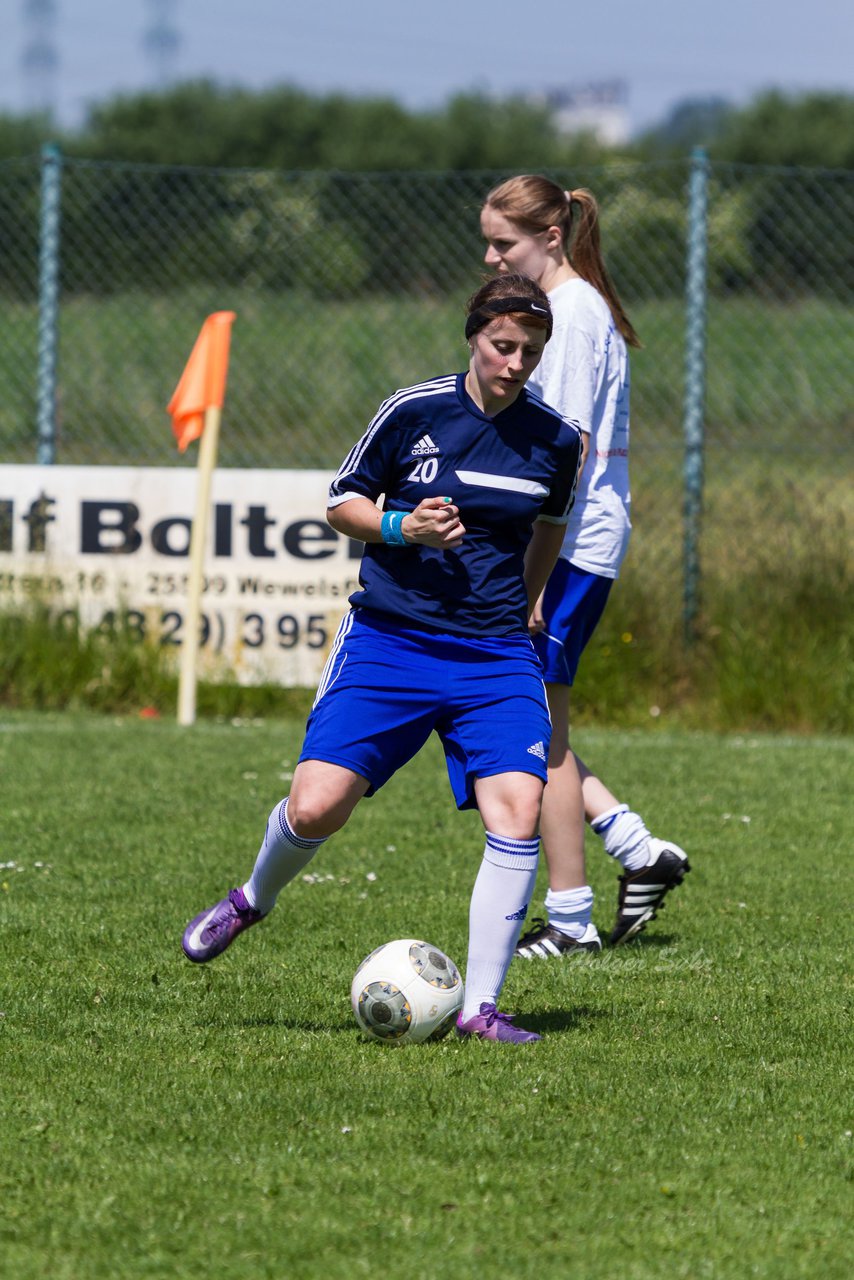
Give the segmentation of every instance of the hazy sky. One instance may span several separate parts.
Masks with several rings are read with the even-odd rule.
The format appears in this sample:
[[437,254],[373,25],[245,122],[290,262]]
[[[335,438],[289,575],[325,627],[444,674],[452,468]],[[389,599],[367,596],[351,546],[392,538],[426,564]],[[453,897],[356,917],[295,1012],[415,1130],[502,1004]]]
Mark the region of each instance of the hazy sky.
[[165,14],[180,36],[174,78],[211,77],[225,84],[261,88],[286,81],[311,91],[390,95],[411,109],[437,106],[453,93],[474,89],[501,96],[619,78],[628,84],[630,124],[633,132],[661,119],[673,104],[687,97],[722,96],[739,106],[769,86],[792,92],[816,89],[854,90],[854,4],[849,0],[611,0],[536,0],[359,0],[139,0],[0,0],[0,111],[22,111],[32,104],[31,89],[20,64],[33,28],[24,11],[54,6],[52,34],[59,60],[54,96],[60,119],[66,125],[79,124],[86,104],[122,91],[133,92],[156,84],[155,66],[145,52],[143,38],[155,15]]

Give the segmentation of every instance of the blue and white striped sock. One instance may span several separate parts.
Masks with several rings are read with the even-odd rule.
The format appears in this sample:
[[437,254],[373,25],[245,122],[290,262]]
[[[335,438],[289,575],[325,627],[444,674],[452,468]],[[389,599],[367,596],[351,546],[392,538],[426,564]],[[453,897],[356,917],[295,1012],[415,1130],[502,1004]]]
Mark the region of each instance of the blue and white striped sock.
[[297,836],[293,831],[287,819],[287,797],[271,810],[268,820],[264,840],[258,853],[251,877],[242,888],[250,906],[266,914],[275,905],[279,892],[310,862],[319,846],[323,844],[328,837],[308,839]]
[[641,817],[623,803],[594,818],[590,825],[594,832],[602,838],[606,852],[618,860],[626,871],[636,871],[646,866],[649,861],[649,844],[650,834]]
[[479,1013],[481,1003],[497,1004],[532,895],[536,878],[539,852],[539,837],[527,840],[514,839],[487,832],[483,858],[472,894],[470,909],[469,945],[465,982],[465,1001],[462,1017],[467,1020]]

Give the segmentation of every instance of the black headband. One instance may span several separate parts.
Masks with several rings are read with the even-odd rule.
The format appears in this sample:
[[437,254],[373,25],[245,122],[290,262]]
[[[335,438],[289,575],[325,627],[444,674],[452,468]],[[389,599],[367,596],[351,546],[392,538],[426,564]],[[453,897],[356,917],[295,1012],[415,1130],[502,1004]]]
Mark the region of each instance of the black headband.
[[546,320],[546,341],[551,337],[553,326],[552,314],[548,305],[543,306],[526,297],[518,296],[509,296],[488,302],[471,312],[466,319],[465,336],[467,340],[499,315],[518,312],[524,313]]

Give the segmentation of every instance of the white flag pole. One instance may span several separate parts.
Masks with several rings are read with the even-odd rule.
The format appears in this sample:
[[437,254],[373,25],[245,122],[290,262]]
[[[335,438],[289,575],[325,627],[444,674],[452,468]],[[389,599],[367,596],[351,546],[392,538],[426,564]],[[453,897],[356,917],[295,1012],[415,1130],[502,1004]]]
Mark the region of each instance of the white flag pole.
[[195,510],[191,529],[188,592],[184,635],[181,652],[178,694],[178,723],[183,726],[193,725],[196,716],[197,659],[200,642],[201,616],[201,602],[204,573],[204,558],[209,519],[212,476],[216,465],[222,408],[213,406],[206,409],[197,465],[197,484]]

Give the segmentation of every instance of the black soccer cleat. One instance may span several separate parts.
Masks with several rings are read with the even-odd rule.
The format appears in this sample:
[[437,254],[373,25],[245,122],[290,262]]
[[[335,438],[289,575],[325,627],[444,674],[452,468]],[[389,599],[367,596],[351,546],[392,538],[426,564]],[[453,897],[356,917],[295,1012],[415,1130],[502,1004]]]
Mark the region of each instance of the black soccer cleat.
[[663,906],[666,895],[680,884],[690,869],[686,854],[679,846],[651,837],[649,843],[651,852],[656,855],[650,864],[636,871],[623,874],[620,881],[616,923],[609,937],[609,946],[615,946],[638,935]]
[[529,960],[557,958],[585,952],[596,953],[602,950],[602,944],[594,925],[588,925],[583,939],[575,939],[551,925],[542,918],[533,918],[532,927],[521,937],[514,952],[515,957]]

